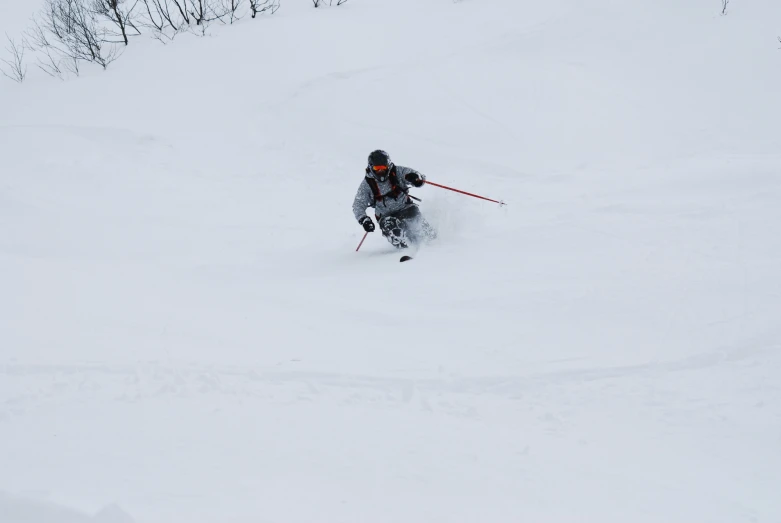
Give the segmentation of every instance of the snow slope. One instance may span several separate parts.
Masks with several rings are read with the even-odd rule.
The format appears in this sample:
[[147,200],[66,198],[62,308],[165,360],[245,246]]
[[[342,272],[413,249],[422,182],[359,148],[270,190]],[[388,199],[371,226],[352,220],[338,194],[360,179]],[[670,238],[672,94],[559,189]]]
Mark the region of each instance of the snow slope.
[[[781,52],[777,48],[781,4],[772,0],[735,4],[724,17],[714,1],[675,2],[462,0],[353,0],[338,8],[312,10],[308,2],[288,0],[275,16],[214,30],[205,39],[183,34],[170,46],[138,39],[111,68],[62,83],[34,73],[24,85],[0,84],[0,523],[190,523],[424,521],[772,522],[781,520],[781,271],[781,103]],[[379,147],[434,181],[509,202],[505,208],[429,186],[414,191],[441,237],[404,265],[376,232],[355,252],[363,233],[349,210],[369,151]]]

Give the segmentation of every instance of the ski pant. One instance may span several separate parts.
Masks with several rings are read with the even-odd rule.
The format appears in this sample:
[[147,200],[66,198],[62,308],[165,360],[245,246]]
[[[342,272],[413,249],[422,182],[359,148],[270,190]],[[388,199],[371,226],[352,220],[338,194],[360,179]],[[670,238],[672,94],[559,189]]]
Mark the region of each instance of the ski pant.
[[417,205],[413,204],[398,211],[384,216],[379,219],[379,225],[383,235],[391,244],[400,249],[419,245],[424,240],[432,240],[436,238],[436,232],[422,215]]

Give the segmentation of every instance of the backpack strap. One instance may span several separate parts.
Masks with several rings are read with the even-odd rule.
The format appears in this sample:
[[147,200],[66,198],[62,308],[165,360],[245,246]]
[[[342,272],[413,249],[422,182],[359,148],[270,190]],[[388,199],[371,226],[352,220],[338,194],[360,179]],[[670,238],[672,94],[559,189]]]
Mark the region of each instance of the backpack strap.
[[375,203],[381,202],[388,196],[397,199],[402,193],[407,194],[408,190],[401,184],[399,182],[395,165],[390,173],[391,191],[386,195],[382,195],[377,180],[369,176],[367,167],[367,175],[365,178],[374,195]]
[[373,178],[366,176],[366,181],[372,190],[375,199],[375,203],[381,202],[384,199],[379,188],[377,181]]

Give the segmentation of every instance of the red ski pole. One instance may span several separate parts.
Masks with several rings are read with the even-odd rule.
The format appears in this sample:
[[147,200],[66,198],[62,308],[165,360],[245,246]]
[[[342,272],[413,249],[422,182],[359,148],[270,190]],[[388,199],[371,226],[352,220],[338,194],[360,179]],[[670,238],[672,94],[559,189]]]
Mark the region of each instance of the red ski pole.
[[368,230],[364,235],[361,241],[356,249],[356,252],[360,249],[362,245],[368,234]]
[[505,202],[492,199],[481,196],[446,186],[435,183],[433,182],[427,181],[424,183],[431,185],[463,194],[477,198],[500,204],[502,206],[506,205]]

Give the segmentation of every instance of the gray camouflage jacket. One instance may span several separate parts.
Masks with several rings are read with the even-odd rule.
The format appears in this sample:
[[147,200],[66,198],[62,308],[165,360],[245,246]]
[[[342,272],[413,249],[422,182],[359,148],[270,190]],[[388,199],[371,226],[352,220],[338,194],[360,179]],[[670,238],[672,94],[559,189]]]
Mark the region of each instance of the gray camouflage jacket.
[[[390,213],[396,212],[416,204],[408,196],[407,192],[412,185],[406,179],[407,174],[416,173],[425,181],[425,175],[411,168],[398,165],[395,165],[396,175],[399,183],[399,187],[402,191],[395,200],[390,194],[392,190],[391,176],[384,182],[376,180],[381,193],[384,197],[380,202],[376,201],[375,195],[371,187],[365,178],[361,181],[353,203],[353,210],[356,220],[361,221],[366,215],[366,208],[371,207],[375,208],[375,214],[380,218]],[[365,176],[376,179],[373,173],[367,172]]]

